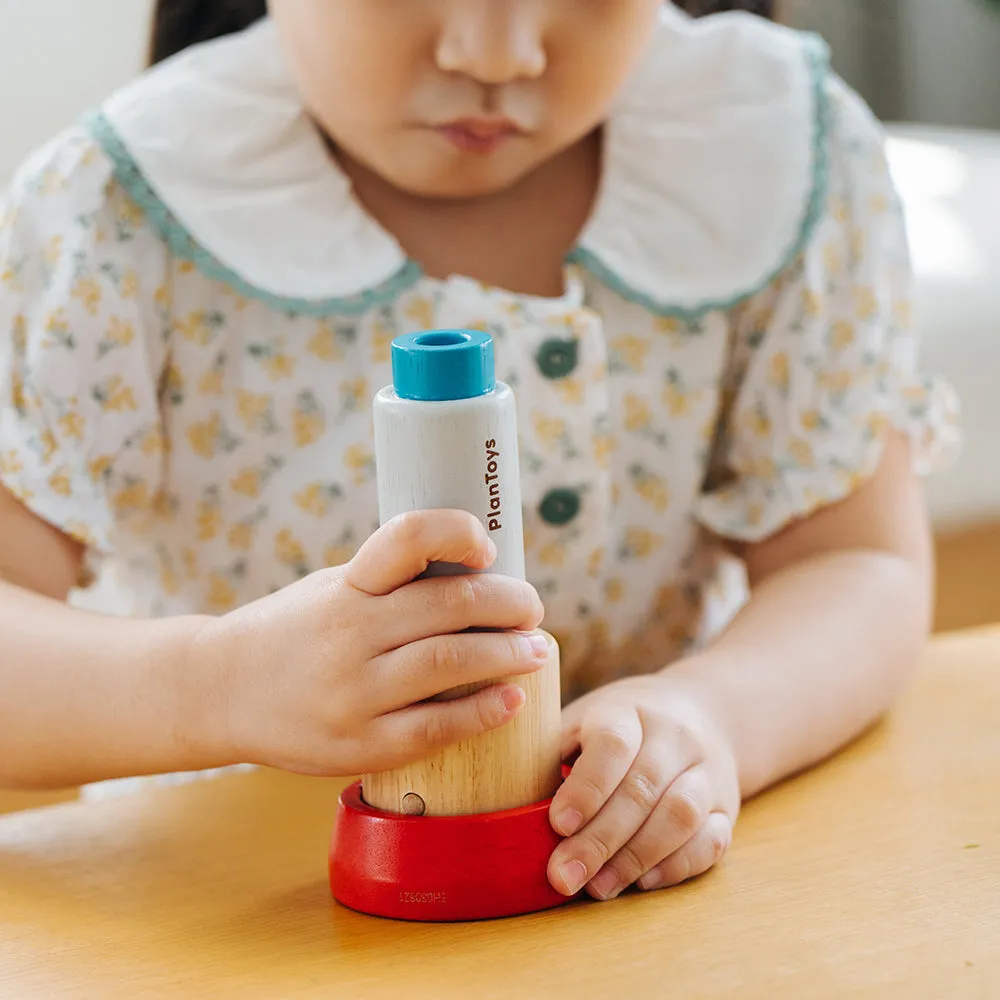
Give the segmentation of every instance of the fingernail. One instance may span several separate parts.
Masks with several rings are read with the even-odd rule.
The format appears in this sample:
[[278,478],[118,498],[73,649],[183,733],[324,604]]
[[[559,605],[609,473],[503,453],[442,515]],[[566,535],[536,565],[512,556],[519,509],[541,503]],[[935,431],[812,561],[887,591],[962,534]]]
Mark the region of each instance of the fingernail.
[[664,881],[663,875],[657,868],[649,872],[636,882],[640,890],[647,891],[654,890],[660,887]]
[[553,821],[553,826],[557,833],[565,837],[569,837],[576,833],[582,824],[583,817],[576,809],[568,808],[558,812]]
[[576,895],[583,887],[587,880],[587,872],[584,864],[576,859],[559,865],[557,871],[558,876],[564,887],[564,893],[568,896]]
[[595,877],[591,883],[591,888],[602,900],[606,900],[617,893],[620,883],[618,874],[612,869],[605,868]]
[[529,657],[536,659],[547,659],[549,648],[548,641],[543,635],[533,634],[528,636],[523,637],[521,641]]
[[517,711],[525,705],[526,696],[523,690],[515,685],[504,689],[501,696],[505,708],[507,712],[512,713]]
[[498,550],[494,541],[488,537],[487,540],[487,550],[490,561],[488,565],[492,565],[496,560],[498,556]]

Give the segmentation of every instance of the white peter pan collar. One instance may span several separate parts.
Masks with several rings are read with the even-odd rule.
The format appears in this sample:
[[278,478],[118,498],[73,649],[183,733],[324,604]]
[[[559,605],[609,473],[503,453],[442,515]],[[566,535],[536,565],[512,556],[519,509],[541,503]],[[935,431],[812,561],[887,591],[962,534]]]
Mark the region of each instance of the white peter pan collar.
[[[731,304],[767,285],[803,245],[823,203],[826,53],[804,36],[744,15],[726,15],[695,22],[667,5],[645,61],[617,102],[606,127],[604,175],[597,205],[572,257],[628,297],[660,313],[703,311]],[[245,32],[196,47],[150,71],[106,101],[91,127],[116,166],[117,174],[175,250],[197,261],[210,276],[230,281],[245,292],[291,308],[362,298],[420,276],[396,240],[363,209],[302,105],[282,55],[274,25],[267,19]]]

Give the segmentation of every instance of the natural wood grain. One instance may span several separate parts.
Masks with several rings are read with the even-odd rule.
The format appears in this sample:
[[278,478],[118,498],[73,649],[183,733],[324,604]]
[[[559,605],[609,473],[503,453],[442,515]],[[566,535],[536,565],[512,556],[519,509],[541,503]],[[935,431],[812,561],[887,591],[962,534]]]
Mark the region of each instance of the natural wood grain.
[[967,629],[1000,622],[1000,523],[975,526],[961,531],[944,534],[936,540],[938,579],[937,609],[935,628],[939,632]]
[[678,890],[601,905],[587,903],[522,919],[463,926],[404,925],[365,917],[331,904],[325,879],[326,850],[338,784],[264,772],[95,804],[76,804],[0,819],[0,997],[16,1000],[122,1000],[210,997],[214,1000],[329,998],[581,998],[711,998],[822,1000],[840,998],[992,1000],[1000,990],[1000,631],[951,637],[935,644],[911,693],[886,724],[825,766],[772,792],[746,808],[730,857],[716,873]]
[[[523,687],[528,701],[513,724],[447,749],[427,759],[396,770],[363,778],[364,799],[373,807],[391,812],[410,812],[403,800],[408,796],[419,796],[424,806],[423,815],[433,816],[487,813],[530,805],[552,797],[560,782],[560,703],[559,650],[554,639],[547,635],[550,652],[548,663],[542,670],[530,676],[511,678]],[[450,693],[454,697],[470,693],[474,688],[466,686]]]

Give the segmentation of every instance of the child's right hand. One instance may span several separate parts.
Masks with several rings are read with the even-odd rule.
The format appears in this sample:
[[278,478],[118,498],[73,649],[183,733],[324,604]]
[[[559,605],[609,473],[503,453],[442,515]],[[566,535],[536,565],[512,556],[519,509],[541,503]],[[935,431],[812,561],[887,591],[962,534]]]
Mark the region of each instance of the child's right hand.
[[[525,694],[515,683],[493,684],[469,696],[449,701],[426,701],[455,687],[532,673],[546,662],[549,647],[536,629],[544,616],[541,601],[531,585],[499,575],[485,574],[418,579],[430,562],[445,561],[480,570],[490,567],[497,553],[480,521],[461,511],[428,511],[398,517],[373,535],[348,565],[315,574],[275,594],[202,626],[194,643],[194,666],[218,676],[217,695],[202,724],[222,735],[225,757],[313,775],[342,776],[383,771],[423,758],[444,747],[509,723],[523,707]],[[471,628],[505,630],[490,632],[464,632]]]

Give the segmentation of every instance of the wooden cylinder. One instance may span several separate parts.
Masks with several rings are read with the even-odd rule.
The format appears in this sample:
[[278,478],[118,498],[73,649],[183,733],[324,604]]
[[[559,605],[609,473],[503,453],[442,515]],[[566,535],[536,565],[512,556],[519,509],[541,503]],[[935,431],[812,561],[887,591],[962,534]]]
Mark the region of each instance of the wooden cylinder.
[[[558,646],[552,637],[548,635],[550,655],[547,664],[535,674],[503,679],[521,685],[528,699],[519,716],[507,726],[448,748],[427,759],[384,773],[363,777],[363,798],[369,806],[390,813],[435,816],[482,814],[528,806],[552,797],[561,781],[561,714]],[[475,688],[467,685],[442,697],[453,698],[471,693]]]

